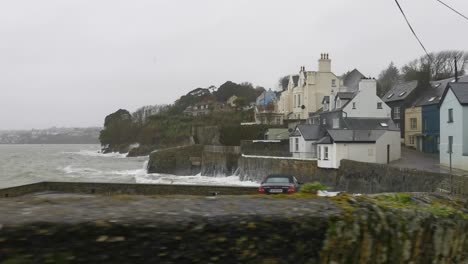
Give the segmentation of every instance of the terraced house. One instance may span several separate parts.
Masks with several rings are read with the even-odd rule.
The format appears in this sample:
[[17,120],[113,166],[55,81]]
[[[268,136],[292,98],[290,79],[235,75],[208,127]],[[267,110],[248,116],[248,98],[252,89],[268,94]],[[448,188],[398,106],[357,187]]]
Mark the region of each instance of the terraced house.
[[391,88],[381,99],[391,108],[391,115],[392,119],[396,126],[400,129],[401,133],[401,138],[403,142],[405,141],[406,123],[405,121],[406,109],[413,106],[415,100],[417,96],[418,91],[423,89],[422,85],[417,82],[419,81],[412,81],[408,82],[400,82]]
[[[423,89],[419,93],[411,108],[406,108],[405,115],[405,145],[427,153],[439,153],[440,135],[440,120],[439,105],[441,98],[449,83],[454,83],[455,77],[438,81],[433,81]],[[468,75],[459,78],[459,82],[468,82]]]

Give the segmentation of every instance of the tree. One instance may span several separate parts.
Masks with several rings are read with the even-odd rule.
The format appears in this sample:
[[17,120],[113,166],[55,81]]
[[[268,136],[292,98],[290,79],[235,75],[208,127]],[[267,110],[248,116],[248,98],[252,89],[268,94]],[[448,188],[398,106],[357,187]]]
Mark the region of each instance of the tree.
[[288,75],[286,76],[284,76],[279,79],[278,83],[281,90],[283,91],[287,90],[288,85],[290,76]]
[[243,109],[244,107],[248,105],[248,103],[246,99],[242,97],[238,97],[240,98],[237,98],[234,102],[235,105],[237,110],[239,109]]
[[379,96],[383,96],[388,91],[400,80],[400,73],[398,69],[394,64],[395,63],[391,62],[388,67],[381,72],[378,77],[378,90],[377,92]]
[[402,67],[402,75],[405,80],[418,80],[429,81],[447,79],[455,76],[455,57],[457,60],[458,75],[465,75],[465,68],[468,63],[468,53],[464,51],[454,50],[443,51],[430,53],[430,58],[426,55],[412,61]]

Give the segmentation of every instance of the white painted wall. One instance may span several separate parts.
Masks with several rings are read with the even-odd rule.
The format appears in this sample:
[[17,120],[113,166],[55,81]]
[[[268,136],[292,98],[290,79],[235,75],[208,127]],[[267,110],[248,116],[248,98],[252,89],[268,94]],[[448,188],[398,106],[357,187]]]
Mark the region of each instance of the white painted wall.
[[[307,158],[309,159],[315,157],[316,153],[316,145],[314,145],[315,141],[307,141],[301,136],[297,136],[299,137],[290,137],[290,142],[289,147],[290,151],[293,155],[293,157],[300,158]],[[296,138],[297,139],[299,144],[299,148],[300,149],[296,150]]]
[[379,138],[376,143],[376,158],[375,163],[387,164],[387,145],[390,145],[390,161],[398,160],[401,159],[401,146],[400,131],[386,131],[384,135]]
[[[336,143],[328,145],[319,145],[322,149],[320,158],[318,161],[318,166],[322,168],[340,168],[341,160],[346,159],[362,162],[379,163],[385,164],[387,161],[387,145],[390,145],[390,161],[401,159],[401,152],[400,135],[399,131],[388,131],[378,139],[376,143]],[[323,160],[323,146],[329,146],[329,161]]]
[[[376,81],[364,79],[360,82],[359,86],[359,90],[355,97],[351,101],[342,111],[346,112],[348,117],[377,118],[391,118],[391,108],[377,96],[376,89]],[[377,106],[378,102],[382,104],[382,109],[378,109]],[[357,108],[353,109],[353,104],[354,102]]]
[[[336,165],[336,161],[334,157],[336,157],[336,153],[335,144],[322,144],[317,147],[321,149],[320,150],[318,153],[320,154],[320,158],[319,156],[317,162],[318,167],[323,168],[337,168]],[[328,147],[328,156],[329,156],[328,160],[324,160],[324,148],[327,147]]]
[[[467,137],[468,131],[468,115],[468,111],[466,108],[459,104],[458,100],[452,91],[448,90],[445,98],[440,107],[440,163],[445,166],[449,166],[450,162],[450,156],[448,152],[448,137],[453,135],[452,167],[457,169],[468,170],[468,156],[464,156],[463,143],[464,139],[468,141]],[[453,118],[454,122],[448,124],[448,109],[453,108]]]

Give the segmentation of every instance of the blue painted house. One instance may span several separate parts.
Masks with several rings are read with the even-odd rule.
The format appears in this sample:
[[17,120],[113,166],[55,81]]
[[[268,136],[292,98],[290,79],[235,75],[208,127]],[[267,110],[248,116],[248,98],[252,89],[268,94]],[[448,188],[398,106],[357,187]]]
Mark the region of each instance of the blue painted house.
[[[449,83],[454,82],[454,78],[444,79],[446,80],[435,81],[431,82],[431,86],[424,90],[420,97],[416,102],[416,106],[420,106],[422,109],[422,151],[428,153],[438,153],[440,148],[440,117],[439,106],[441,98]],[[459,78],[459,82],[468,82],[468,75]]]
[[276,93],[270,89],[265,91],[256,99],[256,103],[257,107],[266,107],[267,105],[275,103],[277,100]]

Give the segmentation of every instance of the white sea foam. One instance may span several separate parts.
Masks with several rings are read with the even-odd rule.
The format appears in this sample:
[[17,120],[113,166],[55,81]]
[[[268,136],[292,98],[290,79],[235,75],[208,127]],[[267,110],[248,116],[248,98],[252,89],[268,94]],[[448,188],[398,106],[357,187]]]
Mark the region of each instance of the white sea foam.
[[259,186],[259,184],[255,182],[247,181],[240,181],[239,176],[231,176],[213,177],[197,175],[193,176],[180,176],[164,174],[146,174],[144,175],[136,175],[135,179],[137,183],[162,184],[167,184],[190,185],[211,185],[234,186]]
[[61,152],[65,154],[70,154],[83,156],[94,157],[114,158],[126,158],[128,154],[129,153],[122,153],[124,154],[114,152],[112,153],[103,153],[98,150],[81,150],[77,152]]

